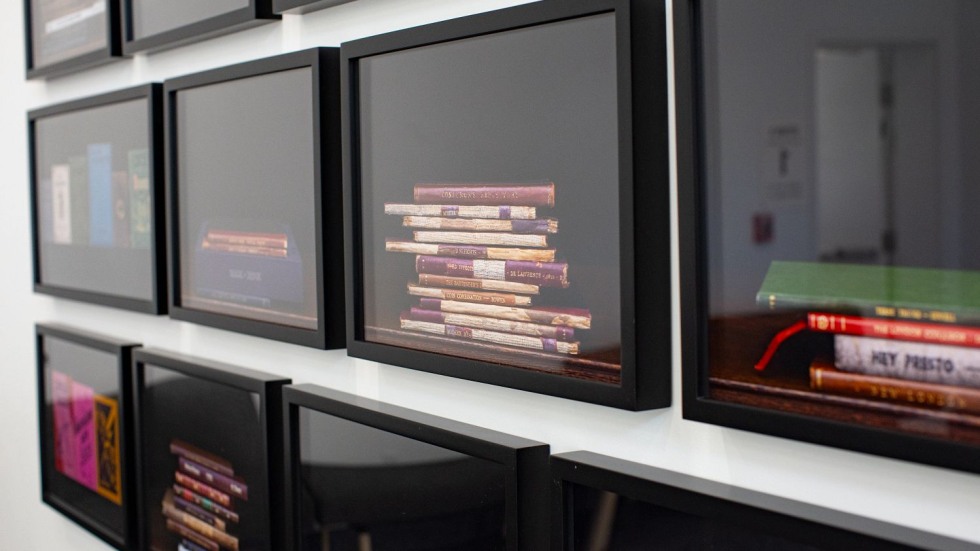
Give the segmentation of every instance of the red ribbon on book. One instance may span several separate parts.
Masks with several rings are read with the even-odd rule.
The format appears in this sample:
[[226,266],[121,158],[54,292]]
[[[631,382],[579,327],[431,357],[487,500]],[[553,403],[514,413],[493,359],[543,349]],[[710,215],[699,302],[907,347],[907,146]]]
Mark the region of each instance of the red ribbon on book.
[[755,370],[760,371],[765,370],[774,355],[783,342],[792,336],[808,328],[807,323],[801,320],[782,330],[777,333],[770,342],[766,350],[761,358],[755,365]]

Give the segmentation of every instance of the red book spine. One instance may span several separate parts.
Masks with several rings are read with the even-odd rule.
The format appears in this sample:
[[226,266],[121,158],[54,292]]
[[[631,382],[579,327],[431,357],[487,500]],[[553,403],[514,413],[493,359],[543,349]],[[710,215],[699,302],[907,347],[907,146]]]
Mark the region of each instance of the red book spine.
[[419,204],[491,205],[544,206],[551,207],[555,206],[555,187],[554,183],[525,185],[517,184],[417,184],[414,188],[414,201]]
[[239,523],[239,515],[235,512],[227,508],[217,504],[213,501],[209,499],[197,494],[186,488],[175,483],[173,487],[175,495],[183,499],[200,507],[205,510],[232,522]]
[[177,483],[225,507],[231,506],[231,497],[227,494],[220,491],[194,479],[180,472],[175,472],[175,478]]
[[466,277],[534,284],[550,287],[568,287],[567,273],[568,263],[553,263],[526,261],[485,260],[419,255],[416,259],[416,269],[418,273],[457,277]]
[[815,312],[807,314],[808,328],[813,331],[871,337],[980,348],[980,328],[926,323]]

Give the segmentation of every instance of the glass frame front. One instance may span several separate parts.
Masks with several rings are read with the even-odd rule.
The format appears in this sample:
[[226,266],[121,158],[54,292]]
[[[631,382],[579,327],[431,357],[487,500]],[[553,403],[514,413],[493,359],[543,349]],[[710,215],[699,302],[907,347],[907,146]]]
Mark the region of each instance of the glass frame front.
[[139,38],[134,36],[132,17],[133,17],[133,3],[141,0],[114,0],[121,3],[121,12],[120,19],[122,27],[121,40],[121,49],[127,56],[142,51],[156,51],[204,40],[265,24],[282,18],[272,12],[272,0],[249,0],[247,6],[220,15],[189,23],[169,30]]
[[106,22],[106,44],[103,48],[46,65],[38,65],[34,59],[32,5],[33,0],[24,0],[23,5],[24,10],[26,70],[27,78],[57,76],[82,70],[107,63],[123,55],[119,23],[120,0],[105,0],[106,4],[104,17]]

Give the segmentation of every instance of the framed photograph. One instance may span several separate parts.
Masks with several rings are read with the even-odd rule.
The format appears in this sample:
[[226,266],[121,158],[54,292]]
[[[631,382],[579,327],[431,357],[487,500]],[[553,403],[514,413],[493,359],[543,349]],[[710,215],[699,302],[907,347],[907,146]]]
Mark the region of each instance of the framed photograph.
[[163,159],[162,90],[160,84],[149,84],[35,110],[28,114],[31,192],[33,220],[34,290],[41,293],[152,314],[167,312],[166,260],[163,215]]
[[354,0],[272,0],[273,4],[273,11],[278,14],[286,13],[297,14],[302,14],[350,2]]
[[169,249],[172,280],[171,317],[313,347],[343,347],[344,335],[343,224],[340,172],[337,49],[319,48],[281,55],[165,81],[167,124]]
[[25,18],[26,58],[27,78],[55,76],[106,63],[122,54],[119,21],[119,0],[23,0]]
[[43,501],[93,534],[118,549],[131,549],[135,542],[136,511],[132,435],[130,360],[136,344],[55,324],[37,324],[36,328],[38,404],[41,466],[41,492]]
[[287,522],[285,549],[382,550],[462,549],[473,550],[536,550],[548,547],[548,445],[311,385],[285,386],[283,397],[286,460]]
[[535,3],[345,43],[341,47],[346,205],[348,220],[348,351],[353,356],[449,375],[629,409],[645,409],[669,405],[670,337],[668,155],[665,16],[663,4],[610,0]]
[[141,350],[133,355],[139,475],[140,549],[156,551],[183,549],[270,551],[279,548],[282,506],[281,387],[291,381],[274,375],[154,350]]
[[[972,114],[975,83],[970,46],[929,23],[939,20],[955,22],[963,37],[980,29],[980,6],[970,2],[955,3],[963,13],[935,12],[927,0],[866,2],[788,0],[784,2],[688,0],[675,7],[677,98],[684,416],[689,419],[951,468],[980,472],[980,254],[980,219],[973,215],[980,168],[967,153],[980,139],[978,127],[957,122]],[[964,78],[937,78],[940,73]]]
[[594,550],[621,551],[639,549],[713,549],[717,550],[766,549],[786,551],[873,550],[965,550],[973,546],[966,542],[729,485],[589,452],[578,451],[551,456],[553,498],[552,547],[553,551]]
[[272,0],[209,0],[204,2],[195,0],[119,0],[122,8],[122,49],[128,55],[138,52],[160,50],[200,41],[261,25],[281,18],[272,12]]

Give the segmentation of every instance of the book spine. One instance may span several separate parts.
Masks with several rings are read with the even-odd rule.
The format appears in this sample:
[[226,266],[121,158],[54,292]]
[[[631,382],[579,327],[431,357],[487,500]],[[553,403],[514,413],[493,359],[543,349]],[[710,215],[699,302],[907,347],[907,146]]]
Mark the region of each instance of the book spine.
[[242,480],[224,475],[195,462],[182,457],[178,457],[178,466],[181,471],[202,482],[218,490],[246,501],[248,500],[248,486]]
[[414,202],[418,204],[432,204],[487,205],[498,206],[502,205],[539,206],[553,207],[555,203],[555,184],[550,182],[542,184],[523,185],[519,184],[432,184],[426,183],[414,185]]
[[114,218],[113,222],[114,240],[115,247],[129,248],[131,241],[131,234],[129,216],[130,207],[128,174],[124,171],[113,171],[112,176],[113,200],[113,212]]
[[284,258],[288,256],[288,251],[284,248],[277,248],[260,246],[233,244],[206,240],[202,242],[202,249],[207,249],[242,254],[267,256]]
[[232,536],[197,518],[184,512],[178,510],[170,504],[164,502],[163,509],[163,514],[169,519],[184,526],[213,541],[220,546],[233,551],[238,551],[239,545],[239,541],[237,537]]
[[510,306],[531,306],[531,297],[506,293],[487,292],[451,289],[423,287],[408,283],[408,291],[410,295],[447,300],[452,300]]
[[535,284],[546,287],[568,287],[567,273],[568,263],[544,263],[538,262],[483,260],[419,255],[416,259],[416,272],[455,277],[469,277],[480,279],[501,280],[514,282]]
[[222,458],[196,447],[179,439],[173,439],[169,445],[169,449],[170,453],[183,457],[196,463],[204,466],[214,471],[225,475],[231,477],[235,475],[234,471],[230,463]]
[[568,341],[574,340],[574,329],[570,327],[545,325],[463,314],[450,313],[413,307],[408,314],[409,318],[416,321],[470,327],[506,333],[512,333]]
[[220,530],[227,531],[227,522],[223,519],[214,514],[209,512],[202,508],[179,496],[175,495],[173,498],[174,507],[203,521],[211,525]]
[[203,496],[225,507],[231,506],[231,497],[227,494],[194,479],[180,472],[175,472],[175,479],[176,483],[189,489],[194,492]]
[[204,548],[186,539],[183,539],[179,544],[184,547],[187,551],[208,551]]
[[239,515],[230,509],[224,507],[205,497],[195,493],[188,489],[175,483],[173,487],[176,496],[188,501],[189,502],[200,507],[205,510],[231,522],[239,523]]
[[89,245],[89,208],[88,159],[85,155],[69,156],[71,191],[71,204],[72,244]]
[[51,166],[52,206],[52,241],[57,244],[72,244],[72,227],[71,206],[72,202],[70,182],[70,164],[57,164]]
[[943,410],[976,413],[980,413],[980,390],[912,381],[899,380],[882,377],[843,372],[829,367],[811,366],[810,383],[812,388],[838,394],[866,398],[871,400]]
[[942,384],[980,388],[980,351],[971,348],[845,335],[834,336],[835,356],[835,367],[849,372]]
[[419,243],[407,241],[392,240],[388,239],[386,243],[386,251],[416,254],[495,260],[518,260],[540,262],[552,262],[555,258],[555,249],[531,249],[496,247],[473,245],[458,245]]
[[214,244],[223,243],[229,245],[237,245],[255,247],[277,248],[286,249],[288,246],[288,237],[284,234],[277,234],[238,232],[226,230],[209,230],[206,235],[206,240]]
[[524,247],[547,247],[547,236],[543,235],[487,232],[461,232],[420,230],[413,232],[413,237],[416,242],[427,243],[438,243],[472,245],[484,245]]
[[166,518],[166,529],[176,534],[182,538],[184,538],[202,547],[208,551],[220,551],[220,546],[215,542],[207,538],[184,525],[171,519]]
[[412,228],[435,229],[439,230],[489,232],[511,232],[519,234],[555,234],[558,230],[558,221],[553,219],[519,220],[467,219],[417,216],[403,216],[403,226]]
[[128,159],[130,182],[130,242],[132,248],[143,249],[149,248],[151,243],[152,212],[151,207],[149,156],[148,149],[133,149],[128,152]]
[[827,313],[808,313],[807,318],[808,328],[813,331],[909,341],[980,348],[980,328],[914,322]]
[[442,205],[429,205],[385,203],[384,212],[389,215],[418,216],[430,216],[458,218],[472,218],[510,220],[531,220],[537,217],[536,207],[523,206],[490,206]]
[[513,334],[509,334],[466,327],[412,320],[402,317],[401,322],[401,328],[433,334],[523,348],[574,355],[578,353],[578,343],[559,341],[553,339]]
[[425,298],[420,298],[420,307],[424,309],[489,317],[550,325],[558,325],[584,329],[589,329],[591,325],[591,316],[588,310],[574,309],[565,309],[523,308],[480,304]]
[[477,290],[507,292],[536,295],[540,293],[540,287],[537,285],[503,281],[468,278],[451,277],[428,274],[419,274],[419,285],[426,287],[453,287]]
[[89,241],[91,245],[109,247],[113,246],[115,236],[113,226],[114,217],[113,199],[112,162],[111,144],[103,143],[97,143],[88,145],[88,161],[89,209],[90,220],[89,233]]

